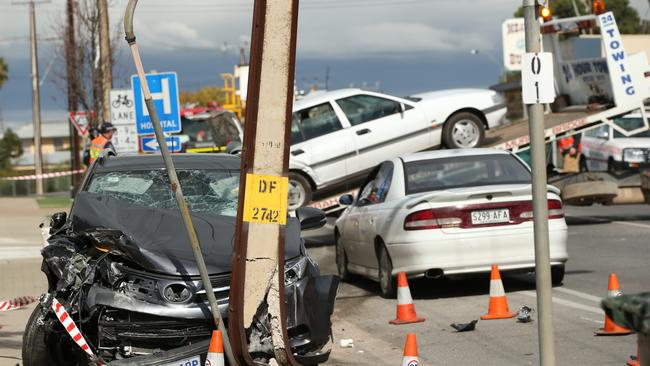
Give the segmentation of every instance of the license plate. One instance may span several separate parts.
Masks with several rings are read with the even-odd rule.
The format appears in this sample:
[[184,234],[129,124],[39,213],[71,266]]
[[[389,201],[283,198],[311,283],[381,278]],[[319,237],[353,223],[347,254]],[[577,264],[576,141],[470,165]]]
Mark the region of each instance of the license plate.
[[506,223],[510,221],[509,213],[509,209],[505,208],[504,209],[484,210],[471,212],[471,220],[473,225],[480,225],[498,223]]
[[195,356],[193,357],[165,364],[165,365],[162,366],[199,366],[201,365],[199,356]]

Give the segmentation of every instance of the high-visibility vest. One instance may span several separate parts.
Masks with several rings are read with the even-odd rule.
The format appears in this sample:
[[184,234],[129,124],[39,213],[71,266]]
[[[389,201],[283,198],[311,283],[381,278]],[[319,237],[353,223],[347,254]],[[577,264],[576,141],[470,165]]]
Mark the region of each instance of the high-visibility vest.
[[[575,141],[573,136],[568,136],[570,137],[563,138],[558,141],[560,149],[563,150],[569,149],[573,146]],[[580,152],[582,148],[582,144],[580,142],[577,147],[577,151]]]
[[90,162],[92,165],[92,162],[98,158],[104,149],[109,140],[102,135],[101,134],[92,140],[89,148],[90,158]]

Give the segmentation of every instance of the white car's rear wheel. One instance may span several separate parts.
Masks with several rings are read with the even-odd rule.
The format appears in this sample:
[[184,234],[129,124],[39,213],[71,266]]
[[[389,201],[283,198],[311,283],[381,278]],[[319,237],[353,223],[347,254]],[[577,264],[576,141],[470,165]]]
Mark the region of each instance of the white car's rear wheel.
[[349,281],[351,276],[348,270],[348,262],[344,247],[339,234],[338,233],[335,235],[336,257],[337,270],[339,276],[342,281]]
[[386,248],[382,245],[379,251],[379,281],[381,292],[382,297],[387,298],[396,298],[396,280],[392,273],[393,266],[390,258]]
[[297,173],[290,172],[288,176],[289,183],[288,192],[288,209],[291,211],[304,206],[311,202],[312,196],[312,190],[310,184],[305,177]]
[[443,127],[442,137],[444,146],[451,149],[460,148],[472,148],[480,146],[483,142],[485,132],[485,128],[482,120],[475,114],[467,112],[461,112],[450,117]]

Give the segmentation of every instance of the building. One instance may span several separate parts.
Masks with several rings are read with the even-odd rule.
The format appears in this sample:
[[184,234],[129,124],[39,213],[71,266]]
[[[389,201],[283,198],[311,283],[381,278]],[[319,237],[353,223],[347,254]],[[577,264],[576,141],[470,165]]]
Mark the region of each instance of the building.
[[[65,120],[63,121],[44,121],[41,125],[41,143],[43,166],[45,170],[70,164],[69,121]],[[34,170],[34,145],[33,124],[29,123],[21,126],[14,130],[22,142],[23,155],[18,158],[14,161],[14,169],[19,170]]]

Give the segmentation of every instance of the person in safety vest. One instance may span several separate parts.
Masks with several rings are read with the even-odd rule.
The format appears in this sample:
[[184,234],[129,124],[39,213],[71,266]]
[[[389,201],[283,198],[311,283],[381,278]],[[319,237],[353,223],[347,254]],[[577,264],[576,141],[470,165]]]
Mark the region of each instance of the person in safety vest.
[[563,138],[558,141],[559,149],[563,157],[563,171],[566,173],[576,173],[580,171],[580,155],[582,147],[581,142],[581,134],[576,135]]
[[111,123],[105,121],[102,125],[97,136],[91,141],[89,149],[89,160],[88,165],[92,164],[93,161],[96,160],[105,149],[109,149],[116,153],[115,148],[111,141],[116,129]]

